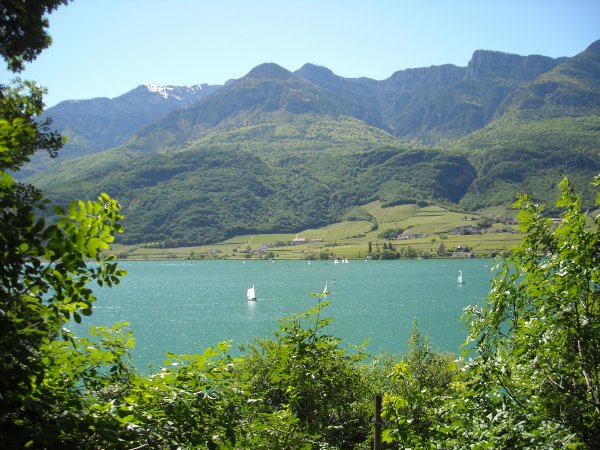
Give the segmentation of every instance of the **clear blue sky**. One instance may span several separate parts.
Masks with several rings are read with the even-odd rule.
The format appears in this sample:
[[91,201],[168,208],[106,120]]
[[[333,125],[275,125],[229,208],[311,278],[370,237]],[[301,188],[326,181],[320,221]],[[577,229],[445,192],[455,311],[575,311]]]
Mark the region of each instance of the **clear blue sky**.
[[[49,88],[46,105],[51,106],[63,100],[118,96],[144,83],[164,85],[222,84],[229,79],[242,77],[254,67],[265,62],[274,62],[292,72],[308,62],[324,66],[343,77],[368,77],[380,80],[388,77],[398,70],[449,63],[465,67],[476,49],[496,50],[523,55],[540,54],[554,57],[575,55],[600,38],[600,0],[233,0],[75,0],[50,16],[50,32],[55,42],[20,75]],[[0,71],[0,82],[12,78],[3,65]]]

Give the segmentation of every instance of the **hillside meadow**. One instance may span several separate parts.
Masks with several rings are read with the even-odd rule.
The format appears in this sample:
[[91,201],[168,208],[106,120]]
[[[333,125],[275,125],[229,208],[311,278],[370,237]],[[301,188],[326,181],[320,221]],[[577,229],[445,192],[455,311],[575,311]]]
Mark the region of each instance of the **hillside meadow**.
[[[508,252],[522,240],[523,236],[517,224],[513,223],[514,211],[499,206],[480,211],[478,215],[450,211],[438,206],[419,207],[415,204],[410,204],[385,207],[378,200],[362,207],[366,216],[371,216],[373,220],[349,220],[317,228],[307,229],[294,233],[239,235],[218,243],[208,245],[168,248],[159,243],[148,243],[137,245],[114,244],[110,250],[120,259],[135,260],[173,259],[331,259],[337,258],[360,259],[371,257],[390,244],[401,257],[491,257]],[[397,230],[403,230],[404,234],[421,234],[425,236],[403,240],[387,238],[381,235],[390,230],[393,236]],[[486,225],[478,234],[457,233],[456,227],[472,227],[482,223]],[[295,238],[302,238],[307,241],[294,245],[290,244]],[[439,252],[442,244],[446,252]]]

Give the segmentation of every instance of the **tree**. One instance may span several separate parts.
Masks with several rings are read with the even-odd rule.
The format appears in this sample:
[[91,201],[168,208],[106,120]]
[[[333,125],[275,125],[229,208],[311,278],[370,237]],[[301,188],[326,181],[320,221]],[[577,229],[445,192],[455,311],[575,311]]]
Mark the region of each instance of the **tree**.
[[429,339],[419,332],[416,321],[413,321],[413,327],[409,343],[409,352],[393,368],[389,377],[393,384],[383,399],[383,416],[387,424],[382,436],[385,442],[398,442],[408,448],[441,448],[437,445],[446,439],[449,432],[448,428],[444,426],[440,411],[448,400],[447,395],[455,378],[459,372],[460,365],[451,354],[436,353],[431,350]]
[[407,258],[413,258],[417,257],[417,253],[415,249],[413,247],[409,246],[408,246],[405,251],[404,256]]
[[[105,194],[100,195],[97,202],[72,202],[67,212],[55,205],[56,223],[48,224],[40,212],[48,209],[49,203],[38,190],[31,186],[17,183],[7,171],[19,169],[32,153],[47,144],[54,150],[58,150],[62,142],[55,134],[44,132],[34,120],[42,111],[41,90],[31,83],[24,83],[6,91],[0,102],[0,252],[2,263],[0,269],[0,387],[3,397],[0,409],[0,427],[3,431],[3,442],[10,447],[13,439],[23,439],[23,430],[13,429],[18,424],[26,424],[24,416],[46,416],[48,403],[40,400],[44,395],[39,391],[44,375],[44,358],[48,356],[40,349],[56,338],[71,339],[70,332],[63,326],[70,320],[81,321],[83,315],[89,315],[95,298],[87,283],[95,280],[99,285],[119,283],[119,277],[124,274],[109,258],[105,259],[100,255],[121,229],[118,203]],[[95,261],[94,265],[88,264],[89,259]]]
[[491,218],[487,217],[485,217],[483,218],[477,222],[477,226],[482,229],[484,229],[491,228],[494,222],[493,222]]
[[[54,157],[63,144],[62,138],[48,128],[51,123],[36,120],[43,111],[42,98],[44,91],[33,83],[16,80],[13,86],[0,86],[0,376],[0,438],[5,448],[20,447],[32,443],[33,429],[44,430],[44,424],[69,422],[69,418],[58,419],[63,410],[55,401],[57,391],[48,387],[45,369],[54,355],[51,343],[61,338],[76,343],[65,325],[71,320],[81,322],[82,316],[91,314],[94,296],[87,283],[94,281],[101,285],[118,283],[123,273],[110,258],[102,258],[101,253],[121,230],[118,203],[105,194],[100,195],[97,202],[72,202],[67,211],[54,205],[55,222],[48,223],[42,214],[50,203],[35,187],[16,182],[9,172],[18,171],[34,152],[44,148]],[[65,1],[15,1],[2,2],[0,24],[0,51],[11,70],[22,70],[24,61],[32,61],[50,42],[44,30],[48,23],[42,16]],[[48,426],[60,434],[65,428]]]
[[[559,441],[584,442],[590,449],[600,446],[600,255],[600,216],[596,215],[594,229],[586,228],[586,213],[581,211],[581,197],[574,194],[568,179],[564,179],[559,186],[562,195],[556,206],[564,211],[556,227],[543,213],[543,208],[533,203],[527,195],[521,195],[515,206],[520,209],[518,217],[527,235],[520,246],[499,267],[486,303],[482,308],[470,307],[466,316],[470,326],[469,343],[474,343],[477,356],[472,365],[483,388],[505,406],[510,416],[518,417],[528,430],[537,435],[552,434]],[[593,184],[600,187],[600,176]]]
[[[341,348],[339,339],[324,333],[325,328],[332,319],[322,317],[323,310],[330,302],[321,301],[322,294],[314,294],[319,300],[319,304],[305,312],[280,320],[280,330],[274,333],[275,339],[258,339],[247,347],[248,352],[238,363],[239,377],[247,386],[252,398],[261,398],[262,414],[267,415],[291,414],[298,422],[292,427],[281,431],[280,440],[299,426],[307,441],[312,440],[321,444],[323,448],[355,448],[356,444],[366,441],[370,430],[369,411],[371,401],[369,389],[357,363],[366,356],[361,351],[351,355]],[[293,448],[285,445],[278,446],[274,435],[268,448]]]
[[45,15],[52,12],[61,5],[66,5],[70,0],[3,0],[0,4],[0,53],[6,61],[9,70],[20,73],[24,68],[24,63],[33,61],[39,54],[51,44],[51,38],[46,31],[49,24]]
[[440,256],[444,256],[448,253],[446,251],[446,247],[444,243],[445,242],[441,242],[437,250],[437,254]]

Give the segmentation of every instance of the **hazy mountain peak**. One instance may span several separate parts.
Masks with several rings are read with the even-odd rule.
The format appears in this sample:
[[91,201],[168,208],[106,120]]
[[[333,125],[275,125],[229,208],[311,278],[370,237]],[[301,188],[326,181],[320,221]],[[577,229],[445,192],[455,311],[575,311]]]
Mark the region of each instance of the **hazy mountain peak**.
[[337,77],[331,70],[325,67],[309,63],[306,63],[299,69],[294,73],[297,75],[308,78],[317,77]]
[[97,152],[121,144],[141,129],[157,121],[167,113],[190,105],[213,93],[221,87],[217,85],[199,84],[191,86],[161,86],[153,84],[143,84],[117,97],[109,99],[104,97],[87,100],[68,100],[46,110],[45,116],[52,117],[54,126],[58,130],[67,134],[70,139],[61,152],[62,159]]
[[587,47],[586,52],[600,53],[600,39],[599,39]]
[[266,78],[286,80],[292,76],[293,76],[292,72],[274,63],[264,63],[257,66],[250,71],[244,78]]

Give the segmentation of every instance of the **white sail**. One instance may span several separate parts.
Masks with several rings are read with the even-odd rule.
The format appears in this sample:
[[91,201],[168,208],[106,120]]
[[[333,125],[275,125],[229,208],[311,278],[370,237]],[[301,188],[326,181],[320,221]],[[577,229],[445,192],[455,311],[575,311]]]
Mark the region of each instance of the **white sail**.
[[463,275],[462,270],[459,270],[459,275],[457,279],[457,282],[460,284],[464,284]]
[[323,295],[325,295],[329,294],[328,283],[328,282],[327,280],[323,291]]
[[249,301],[252,300],[256,300],[255,288],[253,284],[253,286],[247,290],[247,298]]

